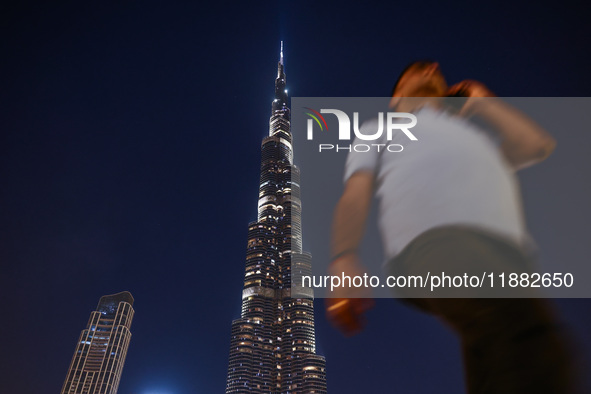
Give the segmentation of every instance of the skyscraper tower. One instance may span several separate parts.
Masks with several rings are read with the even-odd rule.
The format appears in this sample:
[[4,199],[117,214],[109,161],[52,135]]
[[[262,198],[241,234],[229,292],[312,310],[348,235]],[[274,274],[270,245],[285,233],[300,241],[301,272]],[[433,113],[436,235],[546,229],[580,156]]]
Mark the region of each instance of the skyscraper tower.
[[132,307],[134,300],[131,294],[126,291],[115,294],[102,296],[96,310],[92,312],[86,328],[82,331],[61,392],[63,394],[117,394],[119,383],[131,336],[130,328],[134,312]]
[[[232,327],[226,393],[326,393],[325,358],[316,354],[313,300],[311,291],[306,298],[292,298],[292,276],[311,275],[311,254],[302,251],[301,205],[300,198],[299,170],[293,163],[292,136],[290,130],[290,115],[284,68],[282,43],[270,120],[269,135],[262,140],[261,168],[258,207],[258,220],[249,224],[241,317],[232,322]],[[297,296],[306,293],[306,289],[298,289]]]

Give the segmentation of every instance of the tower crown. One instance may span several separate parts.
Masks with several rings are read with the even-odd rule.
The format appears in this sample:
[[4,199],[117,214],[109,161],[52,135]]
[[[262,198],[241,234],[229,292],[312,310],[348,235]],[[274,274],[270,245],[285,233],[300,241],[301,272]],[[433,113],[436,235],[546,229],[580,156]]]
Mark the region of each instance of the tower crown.
[[272,108],[272,115],[276,115],[277,111],[282,111],[284,117],[289,120],[288,95],[286,87],[286,79],[284,65],[283,45],[283,41],[281,41],[280,55],[278,64],[277,77],[275,81],[275,97],[273,101]]

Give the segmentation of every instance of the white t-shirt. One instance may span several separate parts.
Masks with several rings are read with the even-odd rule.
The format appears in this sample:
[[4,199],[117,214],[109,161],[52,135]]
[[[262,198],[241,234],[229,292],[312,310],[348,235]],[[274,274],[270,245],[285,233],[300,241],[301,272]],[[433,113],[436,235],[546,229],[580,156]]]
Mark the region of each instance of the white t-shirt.
[[[496,143],[488,134],[470,122],[442,111],[426,106],[415,113],[417,125],[409,130],[418,140],[412,141],[401,131],[395,129],[392,141],[387,141],[385,130],[380,141],[364,141],[356,139],[354,144],[369,144],[373,143],[400,144],[405,148],[400,152],[389,152],[382,147],[380,154],[375,148],[367,152],[350,152],[347,159],[344,177],[345,182],[357,171],[372,171],[376,177],[376,194],[379,200],[379,224],[387,259],[393,258],[418,235],[432,228],[449,225],[462,225],[484,230],[501,237],[519,246],[525,246],[529,239],[524,220],[518,183],[513,170],[505,160]],[[372,134],[377,130],[379,120],[374,119],[363,123],[361,133]]]

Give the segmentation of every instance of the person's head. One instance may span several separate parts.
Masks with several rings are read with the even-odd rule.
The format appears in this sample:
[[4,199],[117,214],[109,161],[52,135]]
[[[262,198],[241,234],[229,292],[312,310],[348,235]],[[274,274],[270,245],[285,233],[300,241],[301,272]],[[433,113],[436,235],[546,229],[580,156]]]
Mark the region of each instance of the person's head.
[[413,62],[406,67],[401,73],[392,90],[392,97],[440,97],[444,96],[448,88],[447,84],[442,74],[438,63],[434,61],[429,61],[423,60]]

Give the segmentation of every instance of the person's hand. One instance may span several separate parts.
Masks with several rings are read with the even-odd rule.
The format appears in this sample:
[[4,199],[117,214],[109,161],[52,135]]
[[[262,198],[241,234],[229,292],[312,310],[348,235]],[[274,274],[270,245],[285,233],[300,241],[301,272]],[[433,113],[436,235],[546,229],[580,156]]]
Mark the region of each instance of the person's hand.
[[449,96],[455,96],[457,95],[465,97],[496,97],[496,95],[487,87],[482,83],[474,80],[465,80],[453,85],[454,86],[449,87],[447,94]]
[[447,92],[447,96],[454,97],[467,97],[468,99],[459,112],[459,115],[469,116],[476,112],[478,105],[484,101],[479,98],[490,97],[497,97],[487,86],[480,82],[473,80],[465,80],[450,87]]
[[[346,336],[351,336],[361,332],[366,323],[364,315],[366,311],[370,309],[374,306],[375,302],[371,297],[371,290],[362,286],[360,287],[348,286],[348,283],[341,283],[341,287],[335,287],[330,298],[325,299],[327,319]],[[367,272],[360,262],[356,253],[350,253],[340,257],[332,262],[328,270],[329,275],[341,278],[342,280],[343,275],[351,277],[351,281],[356,275],[361,277]]]

